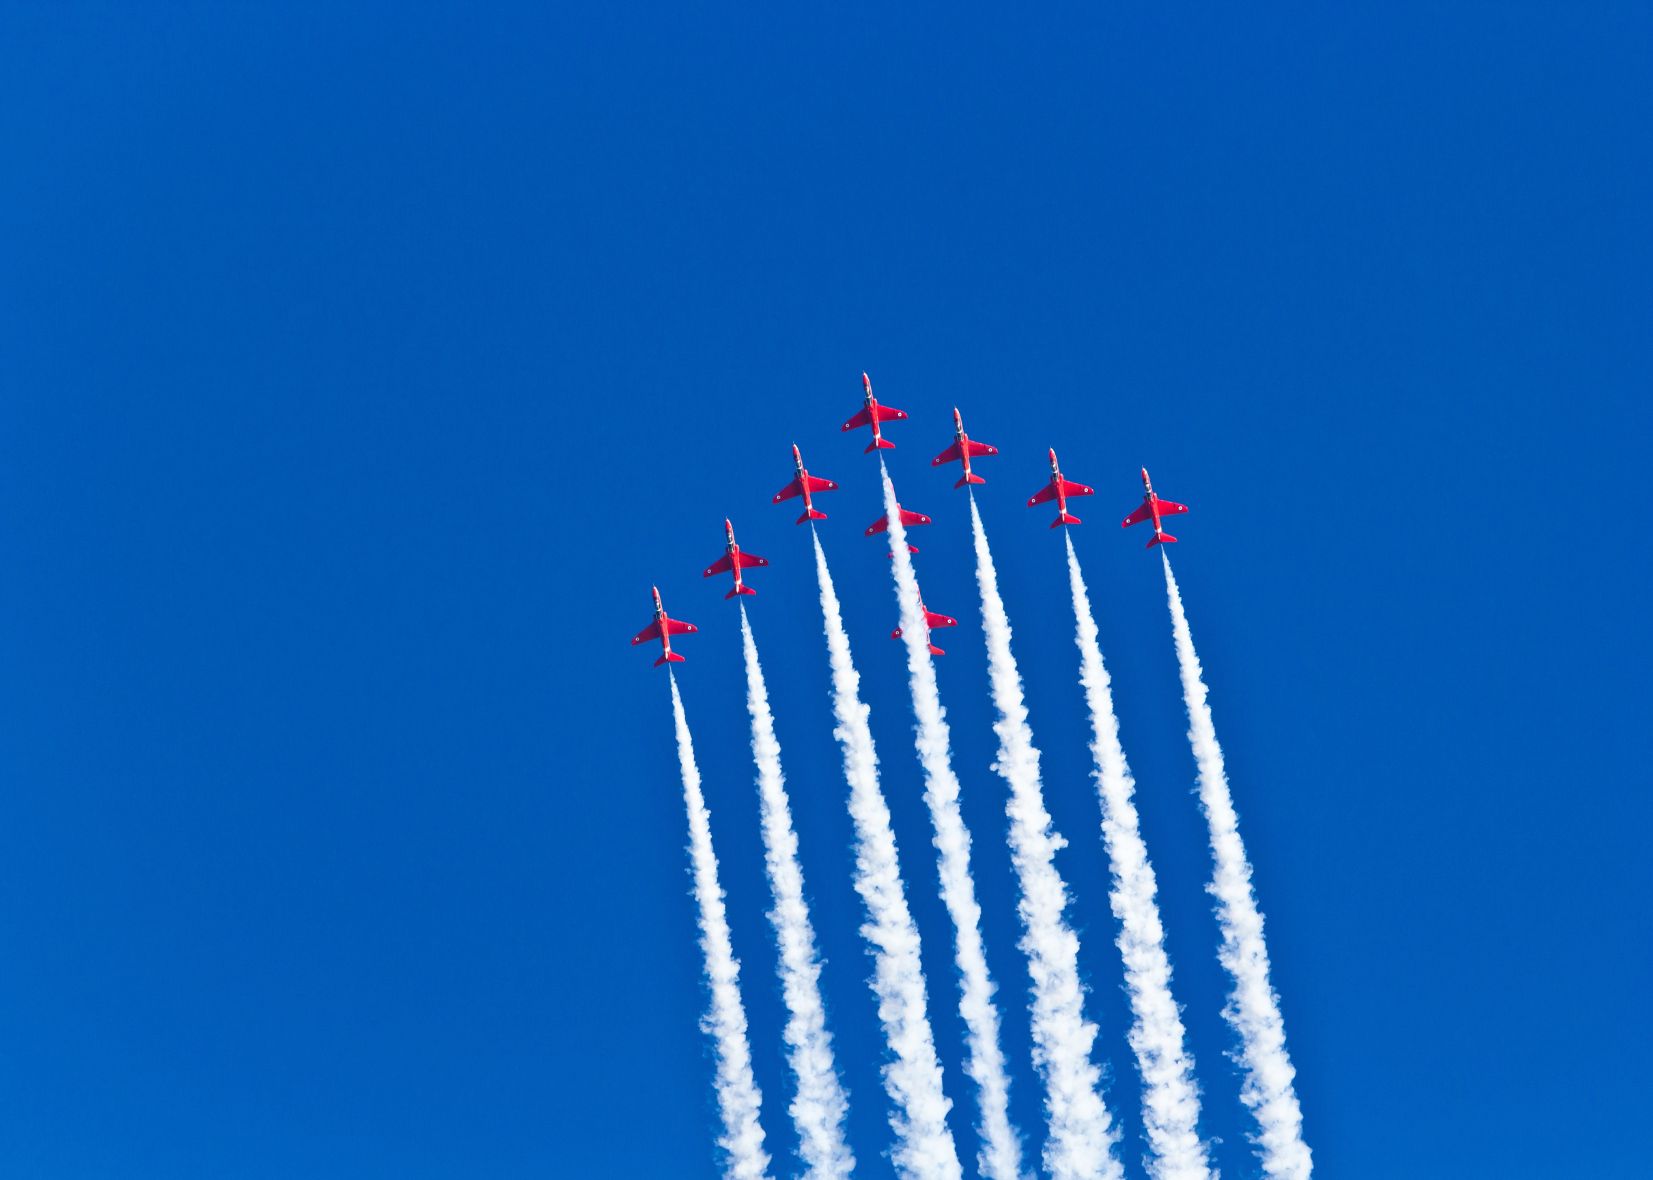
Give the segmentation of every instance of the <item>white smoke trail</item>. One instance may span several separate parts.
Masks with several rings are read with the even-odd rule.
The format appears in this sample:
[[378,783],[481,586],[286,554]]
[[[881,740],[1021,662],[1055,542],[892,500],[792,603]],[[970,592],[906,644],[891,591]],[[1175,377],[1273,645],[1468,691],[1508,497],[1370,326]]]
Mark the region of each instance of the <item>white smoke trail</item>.
[[845,775],[850,788],[849,805],[857,840],[855,886],[867,907],[868,920],[860,930],[874,952],[873,988],[884,1033],[894,1056],[883,1068],[884,1083],[894,1105],[890,1123],[897,1139],[892,1159],[900,1174],[918,1180],[960,1180],[961,1167],[946,1117],[951,1105],[945,1094],[928,1015],[918,932],[908,910],[890,815],[879,782],[876,753],[868,721],[869,709],[859,698],[859,683],[834,586],[818,536],[813,536],[817,574],[832,675],[835,736],[842,747]]
[[960,1010],[966,1025],[969,1053],[966,1069],[978,1087],[983,1143],[978,1166],[992,1180],[1010,1180],[1021,1176],[1021,1142],[1008,1117],[1008,1080],[999,1035],[999,1021],[980,931],[980,910],[969,865],[970,837],[959,808],[959,783],[951,765],[950,738],[928,647],[928,631],[919,608],[918,589],[892,483],[880,463],[902,630],[907,652],[912,698],[917,722],[916,745],[926,780],[925,799],[931,814],[943,899],[955,926],[955,958],[961,974]]
[[739,965],[733,952],[711,838],[709,814],[705,807],[691,737],[675,676],[669,672],[679,755],[690,834],[691,865],[699,916],[700,940],[710,992],[710,1006],[702,1026],[713,1038],[717,1052],[716,1091],[725,1132],[718,1141],[727,1153],[725,1174],[734,1180],[767,1180],[769,1161],[759,1117],[761,1098],[753,1076],[745,1013],[738,986]]
[[1224,1015],[1239,1035],[1245,1076],[1241,1097],[1258,1120],[1264,1172],[1271,1177],[1305,1180],[1311,1173],[1311,1153],[1302,1137],[1302,1115],[1293,1084],[1295,1071],[1288,1056],[1278,998],[1269,980],[1270,968],[1261,915],[1251,886],[1251,871],[1242,842],[1198,660],[1178,588],[1167,557],[1161,552],[1186,707],[1190,718],[1189,738],[1197,762],[1201,802],[1207,818],[1215,872],[1208,890],[1215,896],[1222,937],[1220,959],[1234,981]]
[[994,727],[1000,743],[995,768],[1009,784],[1010,846],[1022,893],[1018,908],[1025,929],[1020,945],[1028,957],[1032,986],[1032,1026],[1035,1063],[1044,1075],[1049,1132],[1043,1159],[1054,1180],[1089,1180],[1100,1176],[1122,1180],[1123,1171],[1111,1148],[1118,1137],[1100,1093],[1100,1072],[1089,1057],[1098,1030],[1083,1014],[1083,992],[1077,966],[1078,939],[1065,920],[1066,886],[1054,863],[1054,854],[1067,843],[1054,829],[1043,800],[1038,751],[1033,744],[1019,672],[1010,645],[1011,630],[982,521],[972,495],[971,518],[993,700],[1000,717]]
[[1151,1151],[1148,1169],[1157,1180],[1202,1180],[1212,1175],[1206,1149],[1197,1132],[1200,1104],[1180,1013],[1171,993],[1169,966],[1156,896],[1156,878],[1141,835],[1133,798],[1134,784],[1119,737],[1109,675],[1102,659],[1098,631],[1071,537],[1066,536],[1067,560],[1081,662],[1081,676],[1093,727],[1092,749],[1102,813],[1102,831],[1112,873],[1110,903],[1121,928],[1117,943],[1123,959],[1132,1020],[1129,1038],[1143,1081],[1144,1121]]
[[789,1109],[799,1134],[799,1151],[811,1180],[837,1180],[853,1173],[854,1159],[842,1132],[847,1103],[836,1071],[819,983],[820,966],[804,891],[797,837],[792,825],[781,762],[781,753],[754,637],[743,602],[740,611],[753,751],[756,764],[766,869],[775,901],[769,915],[779,946],[779,969],[788,1017],[783,1036],[790,1049],[789,1061],[797,1082],[797,1094]]

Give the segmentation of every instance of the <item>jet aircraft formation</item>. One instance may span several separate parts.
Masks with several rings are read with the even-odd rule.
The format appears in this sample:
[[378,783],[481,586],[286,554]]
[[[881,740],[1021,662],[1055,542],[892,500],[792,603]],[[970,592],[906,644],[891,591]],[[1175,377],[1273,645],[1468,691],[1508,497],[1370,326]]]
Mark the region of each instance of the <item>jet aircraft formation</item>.
[[[1050,481],[1027,500],[1028,508],[1055,501],[1058,512],[1050,527],[1081,525],[1082,521],[1068,510],[1068,499],[1094,495],[1093,487],[1067,479],[1061,471],[1055,450],[1049,449]],[[953,408],[954,442],[931,460],[933,468],[960,461],[963,473],[954,488],[986,483],[986,479],[972,470],[971,459],[999,455],[997,448],[967,436],[959,409]],[[882,423],[908,420],[907,412],[877,401],[869,375],[863,372],[863,407],[840,427],[845,432],[869,426],[873,437],[863,453],[895,448],[895,444],[882,436]],[[814,507],[813,495],[839,489],[835,481],[811,475],[806,469],[799,448],[793,444],[794,478],[772,497],[773,504],[801,497],[804,509],[795,524],[827,519],[827,514]],[[758,593],[744,582],[742,571],[769,565],[768,560],[740,549],[731,522],[725,519],[725,553],[703,571],[703,578],[728,573],[734,582],[725,599]],[[1121,528],[1151,520],[1154,531],[1146,547],[1176,542],[1177,538],[1164,531],[1162,517],[1189,512],[1188,506],[1156,495],[1146,468],[1140,469],[1145,494],[1141,505],[1123,519]],[[697,632],[696,625],[668,617],[657,587],[653,589],[654,619],[632,639],[633,646],[657,639],[663,651],[654,666],[684,661],[684,657],[671,649],[670,636]],[[927,609],[920,600],[927,630],[957,626],[957,619]],[[930,516],[897,505],[902,525],[908,528],[932,523]],[[889,518],[883,515],[864,530],[866,537],[888,532]],[[945,653],[931,641],[930,652],[938,656]],[[907,548],[915,555],[920,550],[909,542]],[[897,626],[891,638],[900,638],[902,631]]]

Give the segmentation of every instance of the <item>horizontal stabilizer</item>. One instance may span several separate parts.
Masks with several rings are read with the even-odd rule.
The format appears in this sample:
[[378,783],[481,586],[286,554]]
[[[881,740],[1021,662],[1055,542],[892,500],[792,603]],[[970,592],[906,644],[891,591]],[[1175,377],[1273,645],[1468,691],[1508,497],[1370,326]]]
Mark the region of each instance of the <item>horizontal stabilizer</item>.
[[1050,527],[1053,528],[1066,525],[1077,525],[1082,523],[1081,519],[1070,513],[1064,511],[1059,513],[1057,518],[1053,521]]
[[731,590],[724,597],[726,601],[739,595],[754,595],[758,592],[751,587],[742,584],[738,587]]
[[796,524],[800,525],[812,520],[824,520],[828,518],[826,513],[810,508],[796,520]]
[[1170,543],[1175,543],[1178,539],[1174,536],[1159,531],[1155,536],[1148,541],[1145,548],[1151,548],[1157,544]]
[[934,656],[941,656],[945,655],[945,651],[932,643],[929,646],[930,653]]
[[895,444],[886,439],[877,438],[865,448],[864,453],[869,453],[879,449],[895,449]]
[[953,487],[958,488],[964,487],[968,484],[983,484],[986,482],[984,478],[978,475],[972,473],[957,481]]
[[668,652],[655,661],[654,666],[658,667],[669,662],[673,663],[680,662],[685,662],[686,657],[674,652]]

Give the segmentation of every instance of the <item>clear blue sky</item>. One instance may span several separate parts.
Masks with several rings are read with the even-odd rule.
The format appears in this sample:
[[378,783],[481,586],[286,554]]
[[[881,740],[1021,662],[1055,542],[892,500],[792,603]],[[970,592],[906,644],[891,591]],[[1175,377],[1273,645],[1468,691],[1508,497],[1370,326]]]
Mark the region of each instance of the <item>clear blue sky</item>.
[[883,544],[859,536],[878,512],[873,463],[839,433],[864,370],[913,419],[889,429],[899,490],[936,523],[916,537],[929,605],[960,617],[941,668],[1024,1132],[1041,1131],[963,498],[927,462],[947,441],[951,406],[1000,451],[981,489],[1083,941],[1080,957],[1134,1177],[1141,1125],[1058,536],[1023,506],[1054,443],[1070,476],[1098,487],[1076,538],[1095,593],[1217,1158],[1228,1177],[1254,1174],[1222,1001],[1204,843],[1157,559],[1114,523],[1137,502],[1136,466],[1192,508],[1175,553],[1257,875],[1310,1140],[1324,1176],[1642,1176],[1649,1035],[1647,484],[1653,23],[1642,6],[1388,5],[1205,5],[760,12],[391,6],[13,5],[0,21],[0,555],[0,1171],[15,1177],[713,1177],[715,1120],[665,676],[625,642],[647,620],[650,583],[702,631],[679,644],[745,986],[769,1140],[786,1172],[793,1143],[733,609],[698,571],[718,554],[723,516],[773,565],[751,580],[825,965],[824,984],[864,1175],[884,1174],[888,1130],[807,535],[767,499],[788,478],[790,442],[844,489],[821,503],[925,948],[934,1020],[964,1154],[974,1155],[946,917],[938,902]]

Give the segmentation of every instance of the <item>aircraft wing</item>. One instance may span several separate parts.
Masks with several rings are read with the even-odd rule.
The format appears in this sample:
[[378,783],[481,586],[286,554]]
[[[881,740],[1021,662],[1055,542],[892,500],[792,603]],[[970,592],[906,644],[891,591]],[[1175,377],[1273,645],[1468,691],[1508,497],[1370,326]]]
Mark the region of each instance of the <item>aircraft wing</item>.
[[[963,453],[956,441],[932,460],[932,466],[937,466],[961,459]],[[971,453],[977,453],[974,448],[973,443]]]
[[1068,497],[1082,497],[1094,494],[1094,489],[1086,485],[1064,479],[1062,482],[1064,495]]
[[698,627],[694,624],[678,620],[672,620],[668,618],[666,624],[668,635],[675,635],[698,632]]
[[957,620],[949,616],[926,610],[925,615],[927,625],[931,628],[941,628],[958,626]]
[[1056,497],[1057,486],[1054,480],[1035,494],[1027,502],[1028,508],[1050,501]]
[[[741,568],[749,568],[766,566],[769,564],[768,559],[742,551],[739,556],[739,564]],[[727,554],[724,560],[728,561]]]
[[1177,514],[1185,513],[1189,511],[1188,506],[1161,498],[1157,501],[1162,515]]
[[806,481],[808,489],[812,494],[816,492],[837,490],[838,486],[835,482],[828,479],[812,476],[808,476]]
[[1122,527],[1127,527],[1151,519],[1152,513],[1149,505],[1145,500],[1142,505],[1125,518],[1122,522]]
[[902,508],[899,512],[901,521],[904,526],[913,526],[928,525],[932,523],[932,519],[924,514]]
[[[772,497],[772,503],[779,503],[787,499],[801,495],[804,489],[803,481],[796,477]],[[812,487],[811,490],[820,490]]]
[[703,571],[703,577],[709,577],[713,575],[729,571],[732,567],[730,556],[727,552],[719,559]]
[[651,621],[651,623],[636,635],[630,642],[634,646],[642,642],[659,638],[660,634],[660,629],[657,621]]
[[908,414],[902,410],[879,403],[877,416],[879,422],[904,420],[908,418]]
[[999,453],[996,447],[970,439],[968,446],[968,453],[972,456],[993,456]]
[[846,421],[841,427],[841,431],[848,431],[871,423],[872,419],[869,409],[863,407],[858,413]]

